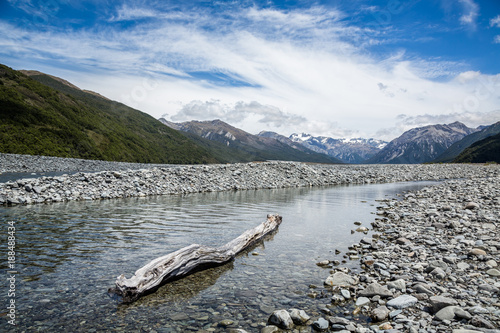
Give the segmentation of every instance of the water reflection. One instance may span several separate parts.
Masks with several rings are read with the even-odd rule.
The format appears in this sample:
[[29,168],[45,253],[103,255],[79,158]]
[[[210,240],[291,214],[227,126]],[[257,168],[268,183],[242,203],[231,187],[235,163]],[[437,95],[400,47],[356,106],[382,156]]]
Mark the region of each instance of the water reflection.
[[[319,304],[325,303],[307,297],[311,284],[321,285],[328,272],[315,265],[316,261],[341,259],[348,246],[361,238],[359,234],[351,235],[350,230],[354,228],[353,222],[360,221],[366,227],[372,221],[375,201],[408,189],[416,189],[430,183],[410,183],[318,188],[281,189],[212,193],[114,200],[64,203],[0,208],[0,220],[16,222],[17,256],[17,291],[18,328],[29,331],[96,330],[138,331],[151,329],[181,332],[188,328],[205,329],[225,318],[231,318],[250,331],[255,331],[255,323],[266,320],[271,309],[295,306],[316,311]],[[168,285],[130,305],[122,306],[106,292],[113,285],[117,276],[123,273],[128,277],[150,260],[194,243],[215,246],[222,245],[264,221],[268,213],[278,213],[283,216],[283,222],[273,239],[238,257],[233,263],[197,273]],[[0,304],[7,304],[7,292],[0,292]],[[6,261],[2,260],[0,274],[7,275]],[[7,329],[6,321],[0,321],[0,330]],[[335,252],[336,248],[343,252],[338,256]]]

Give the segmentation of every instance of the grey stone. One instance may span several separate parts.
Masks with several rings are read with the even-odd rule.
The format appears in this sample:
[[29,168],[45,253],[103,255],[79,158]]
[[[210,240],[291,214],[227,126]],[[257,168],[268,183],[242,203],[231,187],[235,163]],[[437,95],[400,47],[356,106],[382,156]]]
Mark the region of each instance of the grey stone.
[[351,298],[351,294],[350,294],[349,290],[345,289],[341,289],[340,291],[342,296],[346,299],[350,299]]
[[418,302],[418,299],[410,295],[401,295],[387,302],[387,306],[393,307],[398,309],[402,309],[413,306],[414,305]]
[[289,312],[291,318],[295,325],[303,325],[310,319],[310,315],[309,317],[304,310],[294,309],[290,309]]
[[279,332],[279,328],[277,326],[273,325],[269,325],[263,328],[262,328],[260,332],[263,333],[274,333]]
[[406,285],[405,280],[401,279],[399,279],[397,280],[388,282],[386,286],[390,289],[394,289],[405,292],[404,291],[406,290]]
[[353,286],[357,284],[357,279],[346,274],[342,272],[337,272],[327,277],[327,278],[324,283],[325,284],[331,286],[335,286],[346,287]]
[[355,303],[357,307],[361,307],[365,305],[370,303],[370,299],[366,297],[358,297],[358,298]]
[[440,279],[444,279],[446,276],[447,275],[445,271],[439,267],[437,267],[429,273],[431,274],[431,275],[436,277]]
[[442,321],[447,320],[451,321],[455,319],[456,318],[470,320],[472,317],[472,315],[458,306],[449,306],[442,309],[435,314],[436,318]]
[[323,318],[321,317],[317,319],[319,320],[313,322],[313,328],[318,331],[326,331],[329,327],[329,322]]
[[476,327],[486,328],[489,329],[493,329],[498,328],[493,323],[482,317],[477,315],[475,315],[471,320],[471,324]]
[[393,293],[392,292],[388,290],[386,286],[383,286],[375,282],[373,282],[364,289],[358,292],[358,295],[364,297],[372,297],[378,295],[382,297],[392,297]]
[[277,326],[278,327],[284,329],[292,329],[294,325],[291,317],[289,313],[285,310],[275,310],[271,315],[268,320],[268,324]]
[[497,277],[500,276],[500,271],[497,269],[494,268],[487,270],[486,273],[491,276]]
[[431,296],[429,299],[433,313],[437,313],[440,310],[446,307],[451,306],[457,305],[459,303],[454,299],[450,298],[441,296]]
[[380,322],[386,319],[388,316],[390,312],[390,310],[385,306],[379,306],[371,311],[370,316],[374,321]]

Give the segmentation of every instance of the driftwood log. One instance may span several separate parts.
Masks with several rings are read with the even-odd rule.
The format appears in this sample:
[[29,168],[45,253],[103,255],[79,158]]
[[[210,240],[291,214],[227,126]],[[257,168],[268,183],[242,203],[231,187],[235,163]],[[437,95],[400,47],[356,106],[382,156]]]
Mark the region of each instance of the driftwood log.
[[248,230],[238,237],[224,245],[216,248],[195,244],[183,248],[179,250],[153,260],[135,272],[135,275],[128,279],[122,274],[116,279],[116,287],[109,290],[117,294],[122,297],[124,303],[128,303],[133,302],[142,296],[155,291],[163,284],[170,281],[175,280],[195,272],[208,268],[224,264],[234,259],[237,254],[243,251],[260,240],[265,236],[276,230],[281,223],[283,217],[276,215],[267,215],[267,221],[252,229]]

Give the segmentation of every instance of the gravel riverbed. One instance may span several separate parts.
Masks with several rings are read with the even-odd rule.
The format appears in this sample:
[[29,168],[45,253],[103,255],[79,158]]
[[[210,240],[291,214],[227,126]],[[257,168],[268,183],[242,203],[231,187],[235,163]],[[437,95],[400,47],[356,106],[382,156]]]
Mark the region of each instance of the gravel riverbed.
[[[350,184],[383,183],[405,181],[453,179],[497,175],[498,167],[494,166],[466,165],[341,165],[307,164],[295,162],[271,162],[209,165],[168,165],[128,164],[113,162],[92,161],[21,155],[0,154],[0,170],[11,172],[64,171],[73,172],[80,170],[91,171],[58,176],[20,179],[0,184],[0,205],[10,205],[61,202],[75,200],[94,200],[118,198],[220,191],[333,185]],[[15,156],[19,157],[19,163],[14,163]],[[57,170],[57,162],[62,166]]]
[[[451,332],[455,333],[500,332],[500,271],[498,265],[500,261],[500,179],[496,171],[488,177],[452,180],[419,191],[406,194],[402,200],[393,199],[384,201],[377,211],[378,216],[372,224],[373,234],[352,245],[344,256],[348,260],[359,260],[362,273],[354,273],[340,264],[327,259],[317,265],[332,265],[331,274],[323,281],[330,301],[325,303],[320,313],[298,315],[299,309],[281,309],[273,314],[264,332],[277,332],[279,327],[291,329],[296,325],[309,325],[317,331],[370,332]],[[334,306],[354,307],[354,311],[346,311],[344,316],[330,316],[330,309]],[[362,315],[371,318],[371,322],[366,325],[355,319]]]
[[[96,200],[126,197],[272,188],[377,183],[424,180],[446,180],[438,185],[405,194],[401,199],[385,199],[378,208],[376,217],[370,226],[352,226],[366,234],[343,255],[343,261],[332,260],[327,253],[319,266],[331,268],[323,280],[311,288],[308,297],[317,298],[319,310],[308,313],[300,309],[277,309],[269,318],[267,325],[258,329],[264,333],[287,331],[300,332],[325,331],[362,332],[499,332],[500,322],[500,236],[498,230],[500,222],[500,167],[496,165],[326,165],[289,162],[271,162],[219,165],[185,166],[170,166],[132,165],[122,168],[112,162],[105,162],[107,170],[77,167],[71,171],[83,170],[96,172],[18,180],[0,184],[0,205],[12,205],[46,203],[74,200]],[[32,166],[43,169],[45,160],[23,156],[20,170],[8,161],[14,155],[0,154],[0,170],[12,172],[37,172]],[[229,319],[206,331],[246,332]],[[346,309],[342,317],[330,310],[339,306]],[[359,269],[351,271],[353,261],[359,262]],[[371,318],[369,322],[358,319]]]

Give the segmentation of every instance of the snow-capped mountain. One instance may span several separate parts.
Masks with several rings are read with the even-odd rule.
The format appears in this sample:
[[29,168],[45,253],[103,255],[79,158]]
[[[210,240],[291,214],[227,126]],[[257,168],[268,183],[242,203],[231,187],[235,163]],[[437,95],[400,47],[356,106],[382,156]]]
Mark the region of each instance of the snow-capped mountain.
[[258,135],[251,134],[228,124],[220,120],[204,121],[191,121],[179,123],[174,123],[161,118],[159,121],[170,127],[183,132],[210,151],[222,162],[241,162],[269,160],[285,160],[324,163],[342,163],[340,160],[314,152],[299,144],[294,143],[290,140],[291,144],[283,142],[274,136]]
[[305,133],[299,134],[292,134],[289,138],[293,141],[301,144],[314,151],[328,155],[339,159],[347,163],[362,163],[376,154],[388,143],[381,140],[357,138],[349,139],[337,139],[321,136],[316,137]]
[[477,130],[477,129],[470,128],[459,122],[455,122],[451,124],[433,125],[411,129],[389,143],[378,153],[366,163],[386,163],[393,164],[404,163],[413,164],[429,162],[433,160],[441,154],[454,143]]

